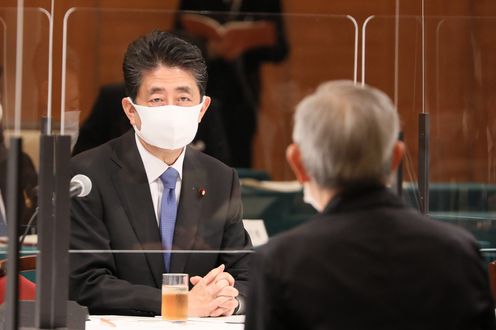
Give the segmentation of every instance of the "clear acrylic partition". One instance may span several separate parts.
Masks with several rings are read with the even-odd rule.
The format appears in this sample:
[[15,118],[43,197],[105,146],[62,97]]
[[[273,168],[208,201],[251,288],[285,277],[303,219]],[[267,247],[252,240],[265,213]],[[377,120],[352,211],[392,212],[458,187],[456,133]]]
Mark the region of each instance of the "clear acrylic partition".
[[[247,90],[234,103],[253,104],[257,113],[256,133],[254,137],[252,166],[239,166],[227,159],[218,158],[237,168],[241,181],[241,194],[244,219],[260,219],[264,225],[247,220],[247,227],[253,227],[254,243],[263,242],[266,237],[261,229],[266,230],[269,236],[291,228],[307,220],[315,211],[303,202],[301,188],[294,180],[285,159],[285,149],[291,141],[292,119],[295,105],[322,82],[335,79],[356,80],[357,30],[353,18],[344,16],[287,15],[281,16],[252,14],[246,20],[268,23],[281,28],[275,35],[276,50],[260,55],[256,49],[249,56],[261,56],[260,63],[260,93],[258,97]],[[76,68],[80,117],[79,137],[74,150],[76,154],[107,139],[124,133],[131,128],[121,109],[121,99],[126,96],[123,85],[122,68],[123,55],[129,43],[138,37],[156,29],[174,31],[198,44],[202,50],[208,49],[204,38],[193,37],[194,27],[179,27],[184,17],[197,19],[206,15],[222,23],[230,18],[220,13],[131,10],[108,10],[84,8],[73,8],[66,13],[64,19],[65,69],[67,78],[73,64]],[[208,267],[250,254],[253,250],[244,244],[244,238],[231,226],[230,232],[223,233],[226,227],[220,224],[227,219],[234,220],[242,216],[225,213],[234,201],[227,199],[220,204],[215,195],[218,188],[213,182],[207,181],[208,186],[186,186],[186,180],[181,189],[181,201],[188,200],[185,196],[193,190],[195,195],[187,211],[196,213],[199,218],[177,220],[191,222],[191,227],[183,228],[178,240],[191,240],[177,245],[172,258],[187,263],[181,270],[204,276],[206,270],[197,265],[204,260]],[[95,222],[105,227],[106,219],[92,219],[93,215],[99,217],[103,214],[122,217],[122,229],[130,234],[129,241],[111,241],[116,234],[110,232],[119,228],[105,228],[110,241],[105,244],[84,244],[70,247],[71,258],[86,259],[83,255],[94,255],[96,260],[112,260],[118,263],[127,258],[142,263],[145,259],[159,261],[162,255],[156,217],[148,217],[152,212],[140,212],[137,205],[142,204],[152,208],[147,192],[139,197],[145,200],[144,204],[131,199],[120,190],[118,201],[127,200],[128,206],[108,205],[87,213],[89,222],[81,225],[84,219],[80,219],[80,229],[95,230]],[[249,68],[249,76],[242,76],[241,59],[223,63],[218,57],[206,59],[210,70],[207,92],[213,99],[213,104],[200,125],[199,135],[207,126],[221,120],[221,126],[237,125],[244,117],[231,117],[231,123],[220,113],[219,104],[233,102],[232,95],[219,95],[219,86],[242,88],[256,78],[256,67]],[[139,243],[133,232],[139,236],[144,231],[153,232],[156,240]],[[214,138],[193,144],[200,149],[220,142]],[[74,88],[67,79],[63,84],[66,97]],[[230,83],[225,71],[219,70],[223,65],[235,75]],[[204,169],[199,168],[198,173],[188,173],[191,177],[201,176]],[[179,204],[179,217],[186,212]],[[126,270],[111,269],[129,276]],[[130,185],[121,189],[141,189]],[[228,92],[239,96],[240,90]],[[98,190],[101,183],[95,182],[94,187]],[[102,111],[98,117],[94,111]],[[64,118],[69,110],[66,106]],[[223,235],[225,241],[219,241]]]
[[[306,95],[312,92],[320,82],[336,79],[356,80],[357,31],[353,17],[344,16],[304,15],[252,15],[249,19],[255,21],[280,22],[282,30],[271,54],[255,55],[261,59],[244,58],[245,61],[260,61],[260,91],[244,91],[256,76],[241,76],[247,72],[232,67],[242,64],[241,60],[228,64],[212,56],[206,56],[210,70],[207,92],[213,99],[213,103],[199,129],[198,138],[193,144],[200,149],[206,145],[205,152],[238,169],[241,180],[245,219],[264,219],[269,236],[301,223],[314,213],[313,209],[302,202],[301,188],[295,182],[285,158],[286,147],[291,141],[292,119],[295,105]],[[223,23],[231,19],[224,13],[210,13],[136,10],[109,10],[82,8],[73,8],[65,14],[67,70],[69,74],[70,63],[76,63],[80,68],[78,78],[81,128],[74,153],[78,153],[121,134],[131,127],[121,108],[120,101],[124,94],[122,64],[123,55],[129,43],[138,37],[156,29],[173,31],[198,44],[202,50],[206,49],[205,39],[194,35],[194,27],[184,26],[183,19],[195,16],[209,17]],[[237,139],[231,126],[238,127],[242,122],[251,120],[249,114],[237,113],[233,116],[222,115],[220,103],[227,102],[231,104],[236,103],[251,103],[256,112],[257,128],[253,137],[252,166],[240,165],[231,156],[234,148],[225,145]],[[101,115],[103,103],[115,115]],[[225,132],[212,134],[213,127],[219,128]],[[65,84],[66,96],[71,89],[67,80]],[[116,36],[114,26],[123,27]],[[109,118],[113,118],[114,122],[108,123]],[[77,28],[84,25],[84,30]],[[325,30],[331,33],[320,33]]]
[[362,26],[362,44],[361,81],[378,88],[387,93],[397,107],[400,116],[402,132],[406,147],[406,152],[403,162],[403,195],[407,202],[415,208],[419,208],[419,199],[417,170],[418,164],[418,115],[422,110],[422,94],[421,21],[419,17],[399,17],[372,16],[365,20]]
[[[249,76],[242,77],[241,66],[259,51],[230,61],[235,77],[231,86],[227,85],[221,69],[215,76],[213,68],[221,65],[218,54],[207,62],[211,71],[209,92],[214,101],[201,126],[200,131],[216,120],[226,130],[217,151],[211,150],[208,140],[195,141],[194,147],[209,153],[236,168],[241,182],[240,195],[244,214],[240,215],[229,198],[218,200],[216,182],[204,181],[210,185],[199,185],[184,178],[181,197],[192,204],[180,209],[178,218],[189,212],[189,216],[178,220],[175,246],[172,255],[173,270],[202,276],[211,268],[222,262],[232,266],[253,252],[240,231],[242,225],[248,228],[255,244],[304,222],[316,212],[302,201],[302,193],[285,161],[285,148],[291,141],[292,118],[295,105],[321,82],[339,79],[362,81],[386,91],[394,101],[400,113],[407,152],[403,168],[403,197],[414,207],[418,207],[418,113],[429,112],[431,125],[430,200],[429,215],[435,219],[460,225],[475,234],[489,260],[494,258],[496,193],[496,121],[491,106],[495,104],[491,82],[494,75],[492,35],[496,27],[496,18],[427,17],[423,33],[420,17],[369,17],[359,29],[350,16],[249,14],[243,20],[269,23],[268,33],[275,33],[274,49],[263,56],[258,69],[250,67]],[[57,44],[53,51],[62,56],[63,66],[52,71],[62,75],[61,90],[51,93],[61,97],[62,110],[49,111],[49,14],[44,8],[25,8],[24,25],[22,99],[20,113],[15,111],[16,60],[16,9],[0,6],[0,101],[3,109],[0,137],[0,163],[5,161],[8,138],[14,134],[16,118],[21,118],[19,130],[24,146],[22,177],[24,181],[21,223],[26,224],[35,209],[40,132],[47,122],[41,119],[53,114],[53,132],[71,135],[74,154],[104,142],[131,129],[121,110],[120,101],[125,95],[122,83],[122,58],[128,44],[139,36],[156,29],[174,31],[199,44],[206,53],[211,49],[205,39],[191,34],[199,33],[198,24],[206,16],[219,22],[228,22],[232,18],[221,13],[81,8],[72,8],[65,13],[61,31],[63,47]],[[95,176],[93,197],[74,201],[82,211],[71,240],[84,244],[70,246],[71,260],[80,260],[83,273],[86,261],[96,270],[111,273],[107,280],[113,281],[113,276],[144,285],[141,289],[160,284],[153,272],[161,273],[162,247],[146,184],[135,185],[116,171],[114,176],[103,184]],[[227,130],[244,121],[252,120],[253,135],[251,163],[235,161],[228,143],[232,141]],[[221,114],[222,95],[216,93],[227,87],[235,87],[234,92],[244,91],[232,102],[252,105],[256,114],[253,118]],[[101,206],[97,195],[110,188],[115,190],[115,200],[105,195],[105,205]],[[362,54],[363,70],[357,64],[359,31],[363,38]],[[25,242],[22,253],[37,253],[30,236]],[[205,179],[204,170],[192,169],[187,176]],[[123,191],[143,189],[143,194],[133,199]],[[242,217],[246,224],[226,225],[225,220],[235,222]],[[254,78],[259,89],[254,92],[249,85]],[[4,172],[0,172],[0,190],[6,179]],[[2,240],[0,254],[5,255],[6,240]],[[125,180],[115,187],[117,175]],[[425,49],[422,55],[422,34],[425,38]],[[93,114],[99,106],[103,116]],[[121,114],[113,117],[108,116],[113,110]],[[209,25],[213,34],[220,32]],[[75,299],[74,286],[70,297]]]
[[[46,116],[48,93],[48,34],[50,18],[49,12],[44,8],[27,7],[22,11],[24,16],[22,58],[22,79],[19,92],[21,103],[20,109],[16,107],[16,91],[17,73],[16,60],[18,56],[17,47],[17,10],[11,2],[10,6],[0,5],[0,103],[2,111],[0,117],[0,189],[2,193],[2,201],[0,208],[3,218],[5,214],[7,175],[8,150],[11,136],[20,136],[22,140],[23,152],[19,169],[21,180],[20,184],[21,192],[21,205],[19,218],[21,234],[27,234],[21,254],[36,254],[36,221],[33,216],[37,205],[37,193],[39,161],[39,140],[41,124],[41,117]],[[0,253],[2,259],[7,249],[6,238],[2,232]],[[26,226],[33,218],[33,226]],[[45,4],[40,0],[39,5]]]
[[491,250],[496,247],[496,152],[496,116],[493,108],[496,101],[493,91],[493,83],[496,72],[496,66],[493,61],[495,55],[492,36],[496,25],[496,17],[444,17],[438,21],[432,39],[433,50],[431,57],[434,64],[430,73],[436,92],[429,95],[429,102],[432,106],[432,150],[431,177],[432,183],[431,194],[439,197],[436,204],[434,199],[429,213],[436,219],[459,224],[470,230],[478,239],[482,247],[488,249],[486,253],[491,259],[496,256]]
[[[430,17],[425,19],[425,62],[422,62],[422,25],[419,17],[369,17],[359,29],[350,16],[249,14],[242,20],[269,23],[268,34],[274,33],[271,49],[243,76],[242,64],[259,54],[257,49],[248,55],[228,61],[234,78],[230,87],[219,56],[207,59],[210,71],[208,92],[214,102],[199,128],[206,140],[195,141],[194,146],[236,168],[241,182],[240,195],[243,208],[243,216],[255,243],[302,223],[316,212],[303,202],[301,188],[296,182],[285,160],[285,148],[291,141],[292,119],[295,105],[323,81],[341,79],[364,81],[383,90],[394,100],[400,114],[407,153],[403,167],[403,197],[414,207],[418,207],[418,114],[425,111],[431,114],[430,214],[435,220],[451,222],[466,228],[476,236],[489,259],[495,244],[493,223],[496,205],[495,122],[491,86],[493,67],[490,43],[496,20],[485,18]],[[160,10],[115,10],[91,8],[71,8],[63,15],[62,48],[53,50],[62,55],[61,93],[61,113],[53,112],[53,131],[71,135],[74,155],[129,131],[130,125],[122,113],[120,102],[126,95],[122,83],[122,61],[124,52],[131,41],[155,29],[173,31],[198,44],[207,54],[211,48],[204,34],[219,33],[219,29],[201,18],[206,16],[218,22],[229,22],[231,17],[215,12],[180,12]],[[117,196],[113,205],[98,206],[94,196],[74,203],[98,207],[95,211],[86,206],[74,239],[80,242],[88,238],[87,244],[70,248],[71,258],[93,262],[102,269],[146,285],[152,282],[149,266],[156,271],[163,252],[155,218],[152,214],[147,185],[140,198],[132,199],[122,191],[142,188],[135,185],[113,187],[115,177],[105,183]],[[184,180],[181,197],[194,193],[191,204],[178,212],[194,212],[197,217],[177,235],[184,241],[171,253],[184,265],[176,269],[204,276],[204,269],[195,266],[204,263],[215,265],[220,261],[229,263],[253,252],[235,227],[225,226],[223,221],[228,217],[232,221],[240,218],[240,214],[228,214],[232,202],[229,198],[219,201],[214,183],[187,186]],[[48,114],[48,42],[49,18],[45,9],[31,8],[25,10],[25,31],[24,35],[22,119],[21,134],[24,138],[24,150],[32,162],[34,180],[29,189],[35,186],[39,154],[38,147],[42,118]],[[0,92],[3,112],[2,127],[7,138],[14,127],[16,10],[0,7],[0,51],[1,63]],[[251,162],[237,161],[229,145],[233,140],[229,135],[240,121],[252,122]],[[245,117],[243,113],[227,114],[219,109],[227,103],[253,106],[256,115]],[[208,126],[220,123],[223,139],[213,138],[215,149],[210,149]],[[119,269],[125,259],[132,260],[129,264],[143,264],[142,273],[133,274],[132,267]],[[362,54],[363,72],[357,62],[359,30],[363,38]],[[219,242],[227,227],[236,233],[231,243]],[[223,100],[219,91],[234,86],[230,101]],[[27,189],[23,194],[26,206],[37,204]],[[102,185],[95,177],[93,196],[101,193]],[[137,236],[146,231],[154,237],[141,243]],[[203,170],[194,170],[188,174],[194,178],[204,175]],[[115,239],[119,230],[127,239]],[[423,86],[423,63],[425,67],[425,90]],[[253,78],[259,90],[252,91]],[[116,220],[123,221],[117,229]],[[140,212],[139,203],[146,205]],[[206,33],[205,24],[211,27]]]
[[419,208],[418,173],[418,115],[423,111],[430,113],[430,160],[429,215],[436,220],[457,224],[469,230],[478,240],[486,256],[492,260],[493,255],[490,249],[496,246],[494,220],[495,200],[494,126],[495,120],[491,107],[494,102],[490,85],[496,68],[492,63],[491,32],[496,26],[496,20],[491,18],[441,17],[425,17],[424,46],[425,91],[422,90],[422,22],[420,17],[375,17],[371,18],[366,26],[365,51],[365,82],[383,89],[396,101],[401,119],[407,150],[404,166],[404,198],[414,207]]

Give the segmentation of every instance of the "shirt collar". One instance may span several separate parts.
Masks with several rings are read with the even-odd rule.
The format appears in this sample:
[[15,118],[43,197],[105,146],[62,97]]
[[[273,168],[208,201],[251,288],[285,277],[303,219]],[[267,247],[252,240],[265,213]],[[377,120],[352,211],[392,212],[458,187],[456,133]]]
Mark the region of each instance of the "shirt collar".
[[141,142],[135,133],[135,139],[138,150],[144,165],[145,170],[149,184],[158,179],[169,167],[173,167],[179,174],[179,180],[182,180],[182,176],[183,166],[185,154],[185,147],[182,151],[175,163],[170,166],[155,156],[145,149]]

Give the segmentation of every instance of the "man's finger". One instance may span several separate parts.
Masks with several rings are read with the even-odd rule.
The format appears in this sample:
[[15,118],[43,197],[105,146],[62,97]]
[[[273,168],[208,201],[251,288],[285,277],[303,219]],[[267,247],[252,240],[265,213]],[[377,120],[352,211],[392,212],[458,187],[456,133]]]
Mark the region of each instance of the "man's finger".
[[203,277],[203,282],[207,285],[214,280],[217,276],[219,274],[223,272],[225,268],[224,264],[221,264],[220,266],[211,270],[207,275]]
[[224,280],[228,281],[229,285],[233,286],[235,282],[235,281],[232,275],[227,272],[223,272],[216,276],[215,281],[216,282],[223,280]]
[[224,308],[219,308],[221,307],[217,308],[208,315],[211,317],[218,317],[228,312],[228,309]]
[[238,305],[238,301],[235,299],[230,299],[222,304],[212,311],[210,312],[209,316],[214,317],[223,316],[229,316],[233,314],[235,309]]
[[238,296],[239,292],[236,288],[229,286],[225,286],[216,292],[216,296],[220,296],[233,297],[233,298]]
[[225,304],[228,301],[234,299],[231,297],[216,297],[216,298],[209,302],[207,306],[207,310],[213,311],[221,305]]
[[230,309],[234,309],[238,306],[238,302],[236,298],[235,300],[234,298],[222,303],[218,306],[219,308]]
[[214,294],[221,290],[225,287],[229,287],[229,284],[227,280],[225,279],[221,279],[221,280],[214,282],[213,283],[213,290],[212,290]]
[[193,276],[195,277],[191,277],[190,280],[190,281],[192,285],[195,285],[203,278],[199,276]]

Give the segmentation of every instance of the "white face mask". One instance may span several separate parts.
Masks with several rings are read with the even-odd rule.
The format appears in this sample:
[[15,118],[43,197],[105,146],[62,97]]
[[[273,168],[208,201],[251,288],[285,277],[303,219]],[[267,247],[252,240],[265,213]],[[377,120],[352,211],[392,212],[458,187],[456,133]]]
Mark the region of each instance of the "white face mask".
[[198,120],[205,98],[203,98],[201,103],[197,105],[189,107],[170,105],[151,107],[134,104],[130,97],[128,99],[136,110],[141,120],[141,130],[133,125],[136,134],[147,143],[159,148],[172,150],[182,148],[192,142],[196,134],[198,127]]
[[303,201],[308,204],[309,204],[318,211],[321,212],[321,208],[311,194],[310,190],[309,183],[303,183]]

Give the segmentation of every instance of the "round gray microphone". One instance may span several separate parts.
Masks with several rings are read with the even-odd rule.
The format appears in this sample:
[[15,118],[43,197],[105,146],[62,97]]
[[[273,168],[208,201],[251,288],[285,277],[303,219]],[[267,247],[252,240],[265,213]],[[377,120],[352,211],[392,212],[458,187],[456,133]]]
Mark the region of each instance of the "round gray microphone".
[[73,177],[72,178],[70,182],[70,189],[69,191],[70,197],[84,197],[88,195],[91,191],[92,187],[92,183],[90,179],[86,175],[80,174],[78,174]]

